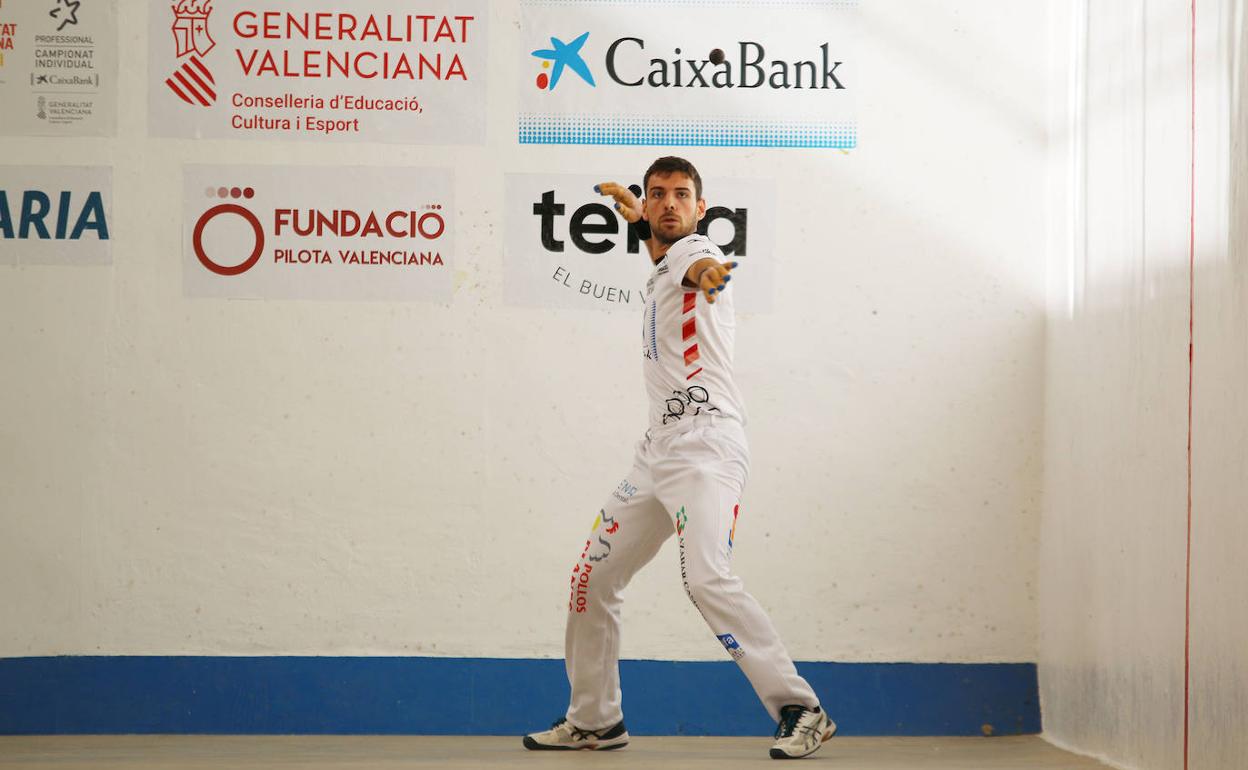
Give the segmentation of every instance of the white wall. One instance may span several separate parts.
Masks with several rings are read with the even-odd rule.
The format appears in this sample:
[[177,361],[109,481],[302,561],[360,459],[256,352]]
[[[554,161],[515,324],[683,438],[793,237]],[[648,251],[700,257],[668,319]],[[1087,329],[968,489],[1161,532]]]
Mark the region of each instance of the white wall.
[[1201,245],[1197,253],[1193,422],[1193,486],[1191,640],[1190,768],[1233,768],[1248,756],[1248,607],[1248,570],[1245,566],[1248,520],[1244,514],[1248,491],[1248,404],[1243,383],[1248,382],[1248,187],[1248,15],[1248,2],[1222,2],[1217,15],[1209,15],[1208,52],[1203,57],[1210,80],[1221,87],[1204,91],[1200,102],[1210,119],[1204,122],[1213,139],[1201,168],[1208,177],[1210,205],[1200,210]]
[[[1246,430],[1242,383],[1245,370],[1245,238],[1243,63],[1243,2],[1198,3],[1196,23],[1195,162],[1192,153],[1192,6],[1188,3],[1090,2],[1056,24],[1072,31],[1072,101],[1056,112],[1067,119],[1059,141],[1055,215],[1047,363],[1044,497],[1040,570],[1040,681],[1046,736],[1052,741],[1133,768],[1225,768],[1241,766],[1245,752],[1244,573],[1242,565]],[[1191,403],[1191,623],[1187,623],[1189,334],[1195,339]],[[1185,706],[1185,644],[1190,641],[1190,709]],[[1191,719],[1189,766],[1184,764],[1184,723]]]
[[[402,654],[560,657],[568,571],[601,502],[625,473],[644,415],[633,315],[519,309],[502,304],[503,210],[504,172],[592,173],[636,178],[664,148],[519,148],[514,139],[515,2],[492,3],[488,144],[483,147],[376,146],[146,139],[145,8],[123,2],[119,137],[97,140],[3,139],[3,162],[114,165],[114,265],[91,269],[25,267],[5,270],[0,285],[0,353],[10,365],[0,383],[0,488],[3,492],[0,583],[24,588],[0,593],[0,656],[67,654]],[[798,660],[1027,661],[1036,659],[1036,570],[1042,427],[1046,70],[1045,10],[1029,2],[893,2],[862,3],[857,57],[860,147],[853,152],[687,149],[706,177],[775,178],[777,190],[777,312],[740,319],[739,379],[750,410],[754,466],[738,532],[736,567],[772,615]],[[456,292],[450,305],[188,300],[181,279],[181,168],[184,163],[450,165],[457,184]],[[626,657],[722,659],[679,587],[672,544],[628,592]]]

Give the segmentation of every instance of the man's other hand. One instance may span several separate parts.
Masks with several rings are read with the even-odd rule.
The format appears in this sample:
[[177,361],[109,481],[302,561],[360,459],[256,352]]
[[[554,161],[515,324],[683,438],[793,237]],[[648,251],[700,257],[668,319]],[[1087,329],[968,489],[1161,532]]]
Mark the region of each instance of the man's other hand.
[[596,192],[613,198],[615,202],[615,208],[628,223],[634,223],[640,220],[642,216],[642,205],[640,199],[630,190],[626,187],[614,182],[604,182],[594,186]]

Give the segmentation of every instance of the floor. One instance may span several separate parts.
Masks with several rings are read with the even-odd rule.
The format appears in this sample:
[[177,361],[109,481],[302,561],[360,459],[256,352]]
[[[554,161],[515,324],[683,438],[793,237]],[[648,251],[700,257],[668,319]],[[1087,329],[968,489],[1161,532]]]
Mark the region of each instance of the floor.
[[[519,737],[359,736],[25,736],[0,738],[0,769],[25,768],[116,770],[135,768],[221,768],[327,770],[369,770],[389,768],[697,768],[724,770],[770,766],[768,738],[636,737],[626,749],[608,752],[532,752],[522,749]],[[1059,750],[1036,736],[981,738],[834,738],[807,761],[818,767],[863,770],[913,770],[917,768],[1031,770],[1103,768],[1107,765]]]

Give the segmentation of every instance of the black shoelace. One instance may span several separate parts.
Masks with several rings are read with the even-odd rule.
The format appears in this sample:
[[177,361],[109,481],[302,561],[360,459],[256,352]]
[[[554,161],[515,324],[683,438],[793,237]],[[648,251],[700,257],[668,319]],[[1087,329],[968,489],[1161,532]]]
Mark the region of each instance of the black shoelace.
[[[573,725],[569,724],[572,739],[577,741],[584,740],[591,738],[601,739],[600,731],[581,730]],[[552,724],[552,729],[556,728],[567,721],[566,717],[558,720]]]
[[778,739],[792,736],[799,721],[808,709],[801,707],[787,707],[781,710],[781,718],[774,737]]

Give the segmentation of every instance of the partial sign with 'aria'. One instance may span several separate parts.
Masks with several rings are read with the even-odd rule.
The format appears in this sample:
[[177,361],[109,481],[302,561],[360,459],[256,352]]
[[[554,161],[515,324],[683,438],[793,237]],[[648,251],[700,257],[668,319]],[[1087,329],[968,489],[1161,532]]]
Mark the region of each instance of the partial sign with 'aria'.
[[108,264],[112,262],[112,208],[113,200],[112,169],[107,167],[41,166],[4,166],[0,171],[0,264],[18,265],[31,264],[67,265],[71,266]]

